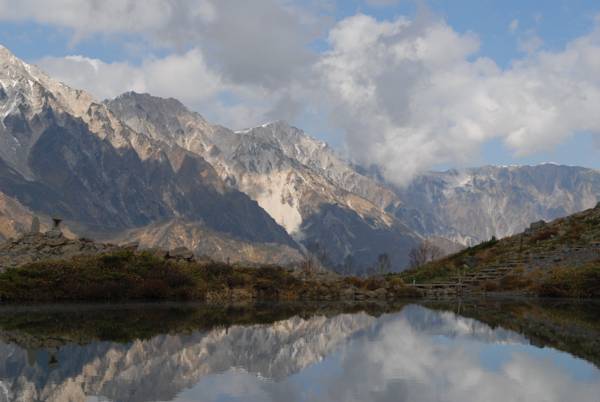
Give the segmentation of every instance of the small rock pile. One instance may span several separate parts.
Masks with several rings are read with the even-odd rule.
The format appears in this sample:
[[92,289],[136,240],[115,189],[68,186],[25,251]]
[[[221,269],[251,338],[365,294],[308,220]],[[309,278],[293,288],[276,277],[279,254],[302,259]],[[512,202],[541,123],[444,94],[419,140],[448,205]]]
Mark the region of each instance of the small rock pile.
[[[0,272],[32,262],[61,259],[68,259],[79,256],[90,256],[122,250],[138,251],[138,242],[119,245],[108,243],[100,243],[86,238],[70,239],[64,236],[56,225],[51,231],[40,233],[33,231],[24,235],[17,239],[12,239],[0,245]],[[211,262],[207,257],[197,259],[193,252],[183,246],[169,251],[163,250],[152,250],[156,256],[167,259],[190,262]]]
[[86,255],[94,255],[117,250],[123,248],[113,244],[101,243],[97,243],[91,240],[83,238],[75,239],[69,239],[64,236],[60,230],[53,229],[45,233],[38,233],[34,232],[28,233],[17,239],[10,240],[0,245],[0,271],[33,262],[45,260],[73,258],[71,257]]

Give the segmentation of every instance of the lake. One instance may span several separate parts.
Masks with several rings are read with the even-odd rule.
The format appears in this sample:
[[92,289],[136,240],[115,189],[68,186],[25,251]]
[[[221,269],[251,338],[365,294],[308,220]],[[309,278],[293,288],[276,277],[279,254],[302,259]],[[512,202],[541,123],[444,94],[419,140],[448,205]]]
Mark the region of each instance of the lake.
[[215,307],[191,304],[74,305],[0,307],[0,401],[405,401],[600,401],[600,304],[589,302],[506,300],[444,302],[405,302],[392,305],[278,305]]

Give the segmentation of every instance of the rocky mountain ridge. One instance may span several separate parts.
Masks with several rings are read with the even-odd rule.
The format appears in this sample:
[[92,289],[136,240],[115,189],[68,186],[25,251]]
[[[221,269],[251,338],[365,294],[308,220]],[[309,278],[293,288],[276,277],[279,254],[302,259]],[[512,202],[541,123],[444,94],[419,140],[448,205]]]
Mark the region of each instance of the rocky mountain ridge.
[[107,240],[133,237],[149,247],[187,246],[199,254],[216,254],[219,258],[271,263],[301,260],[310,251],[329,267],[354,273],[373,266],[381,254],[387,254],[395,271],[405,267],[409,250],[425,238],[434,238],[449,245],[449,249],[515,233],[537,219],[549,220],[588,208],[600,199],[600,171],[547,164],[529,167],[488,167],[425,173],[402,189],[387,182],[376,172],[369,172],[337,155],[327,144],[280,120],[237,132],[209,122],[174,99],[166,99],[130,92],[104,102],[96,102],[90,94],[57,82],[37,68],[18,59],[5,48],[0,48],[0,202],[0,237],[9,238],[29,228],[34,213],[47,222],[51,216],[61,216],[73,232]]
[[323,143],[311,138],[301,131],[282,122],[267,124],[257,128],[236,132],[209,123],[198,114],[190,111],[178,101],[130,92],[105,103],[109,109],[132,129],[150,138],[157,139],[171,145],[177,145],[206,159],[227,184],[247,194],[274,218],[296,241],[317,254],[324,254],[322,261],[331,267],[338,267],[350,263],[362,268],[375,264],[379,255],[385,253],[389,255],[396,271],[406,265],[408,252],[421,238],[392,215],[383,210],[385,206],[394,203],[396,198],[392,191],[368,177],[360,174],[339,158]]
[[15,57],[3,47],[0,51],[0,74],[2,123],[0,127],[0,137],[3,142],[0,154],[0,192],[28,210],[44,216],[61,216],[79,235],[106,236],[166,219],[179,218],[202,223],[216,232],[222,232],[260,248],[262,243],[274,243],[299,248],[291,238],[268,214],[246,195],[226,185],[202,157],[177,146],[165,144],[137,133],[117,119],[103,104],[94,102],[90,94],[69,88]]
[[396,193],[403,203],[399,208],[391,208],[388,210],[416,231],[426,237],[437,236],[465,245],[473,245],[493,237],[501,238],[518,233],[526,229],[530,223],[541,219],[548,221],[594,207],[600,199],[600,170],[546,163],[532,166],[494,166],[430,173],[419,176],[405,188],[395,188]]

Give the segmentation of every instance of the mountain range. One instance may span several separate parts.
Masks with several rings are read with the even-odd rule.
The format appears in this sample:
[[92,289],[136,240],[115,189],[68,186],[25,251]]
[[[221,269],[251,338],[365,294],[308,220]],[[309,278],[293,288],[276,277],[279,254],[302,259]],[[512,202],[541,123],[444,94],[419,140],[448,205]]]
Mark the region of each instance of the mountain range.
[[531,221],[556,218],[594,206],[600,198],[600,172],[592,169],[546,164],[535,166],[488,167],[425,173],[403,188],[387,181],[374,169],[362,169],[341,157],[325,143],[280,120],[238,132],[211,123],[176,100],[129,92],[110,100],[97,101],[89,94],[58,82],[2,47],[0,54],[0,236],[10,238],[29,229],[33,215],[39,216],[44,227],[50,225],[50,217],[64,218],[67,229],[75,235],[124,242],[135,240],[145,247],[171,248],[184,246],[217,259],[258,263],[292,264],[301,261],[309,252],[318,256],[325,266],[354,273],[374,265],[381,254],[387,254],[395,271],[406,267],[408,251],[426,238],[436,238],[458,246],[471,245],[494,236],[501,237],[523,230]]

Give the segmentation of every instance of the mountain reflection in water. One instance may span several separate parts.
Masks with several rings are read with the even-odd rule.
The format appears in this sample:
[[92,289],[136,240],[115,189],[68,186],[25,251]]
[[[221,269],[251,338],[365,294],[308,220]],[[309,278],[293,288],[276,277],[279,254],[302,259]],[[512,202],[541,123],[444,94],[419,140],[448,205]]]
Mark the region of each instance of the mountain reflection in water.
[[600,354],[597,306],[564,304],[547,306],[514,302],[479,305],[409,305],[390,307],[262,307],[258,309],[224,309],[195,306],[131,306],[104,308],[75,308],[0,310],[0,401],[236,401],[600,401],[600,371],[596,365]]

